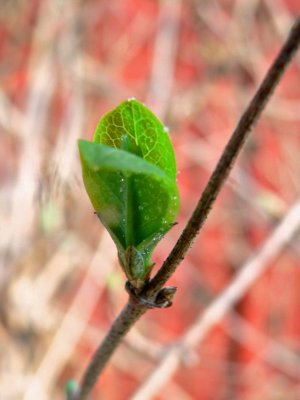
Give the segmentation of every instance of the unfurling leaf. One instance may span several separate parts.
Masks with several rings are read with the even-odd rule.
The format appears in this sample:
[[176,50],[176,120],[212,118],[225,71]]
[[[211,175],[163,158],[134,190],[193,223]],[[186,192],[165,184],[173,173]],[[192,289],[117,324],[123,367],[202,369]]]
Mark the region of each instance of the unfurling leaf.
[[153,249],[158,242],[172,226],[178,213],[179,199],[176,181],[176,166],[173,148],[165,128],[152,112],[136,100],[129,100],[122,103],[115,109],[101,118],[94,135],[93,142],[79,140],[79,147],[85,187],[94,208],[103,225],[107,228],[117,247],[121,265],[129,281],[137,288],[141,288],[149,277],[153,265],[150,260]]

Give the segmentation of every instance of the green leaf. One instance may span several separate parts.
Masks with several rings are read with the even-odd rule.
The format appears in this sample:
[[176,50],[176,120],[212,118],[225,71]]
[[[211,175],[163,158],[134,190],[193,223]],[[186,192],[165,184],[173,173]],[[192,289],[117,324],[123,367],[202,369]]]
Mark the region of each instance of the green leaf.
[[150,110],[136,100],[129,100],[122,103],[115,109],[111,112],[105,115],[100,121],[96,129],[94,136],[94,142],[104,144],[117,148],[122,148],[125,141],[128,147],[124,149],[135,154],[165,171],[170,178],[176,179],[176,165],[174,151],[168,135],[167,130]]
[[132,100],[124,102],[114,110],[103,117],[96,129],[93,142],[79,140],[79,148],[83,172],[83,179],[88,194],[98,216],[110,233],[117,246],[120,261],[126,275],[130,282],[137,287],[142,286],[148,278],[152,267],[150,259],[152,251],[157,243],[171,227],[178,213],[179,201],[178,191],[176,183],[176,167],[174,154],[171,142],[162,124],[148,109],[137,101]]

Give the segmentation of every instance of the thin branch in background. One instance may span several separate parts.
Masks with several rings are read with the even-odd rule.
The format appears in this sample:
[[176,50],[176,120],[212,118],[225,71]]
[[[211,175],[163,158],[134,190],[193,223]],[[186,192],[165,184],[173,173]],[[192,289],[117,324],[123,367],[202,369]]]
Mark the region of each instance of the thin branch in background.
[[207,307],[205,311],[200,313],[195,323],[191,326],[180,340],[169,351],[164,357],[153,373],[132,398],[132,400],[149,400],[159,392],[169,379],[173,376],[180,364],[182,357],[189,349],[193,348],[203,340],[213,327],[217,325],[236,302],[242,298],[256,280],[267,270],[293,238],[300,228],[300,199],[289,211],[285,217],[276,229],[271,235],[262,248],[241,270],[225,290]]
[[[53,63],[54,57],[53,53],[54,37],[49,43],[48,47],[43,47],[46,39],[47,32],[52,29],[52,25],[56,20],[52,12],[48,12],[47,3],[43,3],[39,11],[31,45],[32,50],[30,56],[28,75],[32,81],[32,85],[27,97],[26,110],[23,115],[22,138],[22,143],[21,154],[16,179],[10,197],[9,209],[5,221],[1,222],[6,226],[6,234],[1,236],[0,241],[0,248],[3,254],[0,259],[0,272],[2,275],[0,284],[3,285],[7,277],[5,274],[10,270],[7,264],[10,256],[14,257],[27,243],[32,233],[36,214],[36,208],[34,206],[38,191],[39,182],[41,177],[41,167],[43,155],[42,149],[45,138],[42,134],[45,126],[51,100],[54,93],[55,79],[53,73]],[[47,30],[45,27],[47,23]]]
[[[10,252],[18,251],[26,242],[31,233],[32,228],[34,224],[35,210],[34,204],[38,188],[41,161],[41,145],[44,139],[41,133],[43,130],[50,101],[53,93],[54,83],[51,74],[53,58],[51,54],[46,54],[39,63],[35,73],[35,81],[29,94],[26,114],[24,117],[24,123],[22,136],[24,140],[18,175],[16,181],[12,194],[11,209],[6,222],[6,235],[2,237],[0,245],[4,248],[4,253],[9,249]],[[28,210],[24,215],[24,209]]]
[[83,129],[83,124],[85,113],[85,105],[83,93],[83,84],[81,80],[76,77],[83,74],[84,67],[82,52],[78,28],[80,17],[80,9],[79,4],[65,2],[63,12],[68,16],[64,23],[64,30],[61,35],[58,50],[58,61],[63,67],[60,72],[64,79],[65,93],[67,98],[64,113],[59,131],[58,139],[52,155],[54,165],[51,165],[52,171],[54,168],[56,180],[53,185],[58,187],[67,183],[71,187],[76,170],[76,163],[78,163],[77,154],[77,139],[80,133]]
[[8,133],[14,135],[22,140],[23,140],[23,136],[24,132],[22,128],[25,122],[25,116],[23,112],[12,102],[4,91],[0,88],[0,126],[4,128]]
[[[242,66],[244,70],[248,72],[254,82],[260,82],[261,71],[265,61],[261,50],[261,43],[254,42],[249,38],[252,38],[255,31],[255,17],[257,13],[260,1],[261,0],[253,0],[252,2],[244,1],[236,2],[233,10],[233,14],[231,18],[230,23],[226,30],[226,35],[227,51],[229,51],[232,57],[234,57],[236,62]],[[240,90],[244,89],[241,85]]]
[[[221,157],[192,215],[175,246],[157,274],[144,289],[141,295],[152,300],[158,292],[172,275],[192,244],[204,222],[214,202],[230,171],[233,164],[253,126],[261,114],[270,97],[300,44],[300,18],[298,18],[286,41],[263,81],[240,120],[223,152]],[[113,353],[127,332],[147,310],[145,306],[129,301],[113,324],[109,332],[97,350],[86,370],[77,396],[77,400],[85,400],[95,384],[98,377]],[[239,279],[244,283],[236,288],[236,279],[234,285],[230,285],[223,299],[225,306],[217,302],[213,309],[213,313],[219,312],[220,318],[225,310],[244,293],[249,284],[248,268]],[[172,365],[178,364],[178,350],[174,350],[167,355]],[[210,314],[206,313],[205,326],[209,326],[214,319],[210,310]],[[168,373],[164,363],[159,373],[161,378]],[[192,329],[186,339],[188,344],[195,335]],[[250,278],[251,284],[258,275]],[[267,257],[270,250],[267,246]],[[240,292],[241,287],[244,291]]]
[[[253,19],[252,17],[255,12],[255,11],[257,1],[252,2],[245,2],[241,5],[237,1],[234,10],[234,14],[240,14],[239,17],[246,20],[246,25],[236,21],[234,17],[229,18],[218,2],[213,2],[213,8],[210,2],[206,10],[201,3],[200,7],[196,1],[194,1],[194,7],[197,25],[203,25],[216,37],[223,42],[229,59],[237,62],[249,73],[256,82],[260,82],[260,66],[262,65],[260,52],[253,46],[252,42],[248,41],[248,36],[253,33],[248,31],[250,30]],[[248,12],[250,15],[246,17],[242,14]],[[216,19],[218,19],[219,23],[216,25]],[[244,32],[241,32],[241,27]]]
[[159,5],[159,11],[158,24],[154,46],[154,51],[151,76],[148,99],[147,98],[147,103],[153,111],[160,119],[164,120],[171,97],[175,70],[178,38],[182,4],[182,0],[160,0]]
[[277,32],[277,33],[280,37],[284,37],[286,30],[290,25],[293,18],[288,9],[283,3],[281,0],[263,0],[264,5],[270,17],[272,23]]
[[256,358],[261,358],[272,367],[293,379],[298,380],[300,373],[300,358],[297,354],[279,342],[271,338],[256,328],[244,318],[239,315],[238,313],[234,311],[230,313],[229,323],[225,324],[224,329],[228,335],[229,335],[236,341],[247,348],[251,351],[256,353]]
[[[28,380],[22,400],[30,400],[41,396],[40,389],[44,392],[48,393],[62,371],[75,349],[81,337],[88,325],[89,320],[96,308],[100,297],[105,287],[108,275],[111,273],[114,263],[115,252],[111,241],[109,235],[105,232],[101,238],[99,245],[92,259],[81,284],[77,291],[76,295],[71,304],[54,335],[51,341],[50,345],[32,376]],[[77,244],[82,254],[84,248],[83,244]],[[96,281],[97,285],[97,291],[91,290]],[[56,263],[56,266],[61,264]]]

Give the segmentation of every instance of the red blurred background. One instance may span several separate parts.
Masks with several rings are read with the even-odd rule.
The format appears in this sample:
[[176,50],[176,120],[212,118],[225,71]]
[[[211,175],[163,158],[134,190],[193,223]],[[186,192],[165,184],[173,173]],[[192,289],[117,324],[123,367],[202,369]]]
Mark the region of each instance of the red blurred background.
[[[0,317],[0,399],[63,399],[63,386],[69,378],[79,379],[95,348],[126,301],[123,275],[118,265],[115,248],[94,215],[82,184],[76,141],[78,137],[90,138],[100,117],[125,99],[133,96],[147,104],[169,127],[176,152],[181,200],[179,223],[158,246],[154,259],[158,267],[173,246],[190,214],[233,128],[284,40],[300,7],[298,0],[122,0],[31,0],[0,0],[0,182],[1,254],[0,277],[1,288]],[[172,309],[148,311],[115,354],[96,387],[93,399],[123,400],[131,398],[153,370],[170,344],[178,342],[210,302],[227,287],[238,270],[257,252],[300,194],[300,59],[298,54],[248,141],[202,232],[170,282],[179,288]],[[299,239],[295,238],[277,260],[226,317],[185,357],[176,373],[152,399],[205,400],[300,399],[300,282]]]

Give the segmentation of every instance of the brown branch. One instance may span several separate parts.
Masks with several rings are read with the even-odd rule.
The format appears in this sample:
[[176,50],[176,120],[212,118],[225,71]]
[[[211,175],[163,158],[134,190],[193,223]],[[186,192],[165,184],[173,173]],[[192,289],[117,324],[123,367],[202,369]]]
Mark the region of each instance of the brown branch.
[[[300,44],[300,17],[298,17],[286,41],[266,75],[259,88],[245,111],[225,148],[219,161],[192,215],[175,246],[157,274],[149,283],[140,295],[144,298],[148,298],[151,303],[152,300],[175,271],[181,261],[187,253],[204,222],[216,198],[228,175],[235,160],[252,128],[264,109],[267,102]],[[76,400],[85,400],[92,389],[99,375],[109,359],[125,335],[134,324],[147,310],[146,306],[129,301],[112,326],[104,340],[96,352],[84,375]]]
[[99,375],[105,366],[107,362],[123,338],[129,330],[135,323],[146,311],[146,307],[135,304],[129,301],[114,322],[106,336],[94,355],[82,379],[82,382],[78,396],[74,396],[76,400],[85,400],[96,382]]
[[200,311],[198,316],[193,323],[179,340],[173,346],[171,345],[151,374],[138,390],[132,397],[131,400],[149,400],[162,390],[167,381],[172,377],[180,365],[182,359],[189,351],[197,346],[216,325],[220,323],[223,318],[237,302],[241,299],[254,283],[276,260],[280,254],[293,238],[299,230],[300,226],[300,198],[290,209],[259,251],[241,268],[234,278],[229,284],[208,306],[204,311]]
[[300,44],[300,17],[298,17],[291,31],[289,36],[269,70],[259,88],[239,121],[237,126],[228,142],[216,167],[208,182],[192,215],[175,246],[162,266],[150,283],[148,289],[150,292],[155,291],[162,287],[172,275],[192,244],[207,216],[230,171],[232,166],[244,143],[255,123],[260,116],[267,102],[274,90]]

